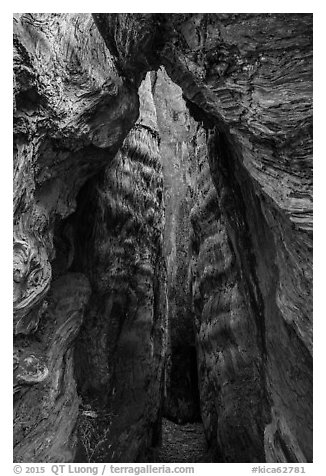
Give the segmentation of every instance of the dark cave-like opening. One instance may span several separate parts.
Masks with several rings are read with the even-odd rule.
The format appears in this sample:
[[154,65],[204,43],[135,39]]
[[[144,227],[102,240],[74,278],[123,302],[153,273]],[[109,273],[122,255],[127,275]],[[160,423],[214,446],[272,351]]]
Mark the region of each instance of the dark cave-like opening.
[[[124,410],[121,416],[121,405],[116,402],[114,396],[115,388],[120,385],[124,375],[120,359],[126,359],[131,365],[136,357],[132,350],[133,343],[128,341],[128,351],[125,346],[123,354],[119,357],[121,341],[127,325],[135,318],[136,306],[130,295],[131,288],[137,278],[137,269],[132,265],[129,270],[129,277],[122,283],[119,278],[109,289],[101,290],[101,283],[97,283],[97,272],[106,273],[109,268],[109,261],[93,260],[94,247],[104,232],[103,241],[119,247],[124,230],[124,224],[116,216],[111,220],[112,209],[108,209],[101,224],[97,223],[98,215],[99,184],[103,184],[103,171],[85,183],[78,196],[76,212],[56,226],[54,240],[56,251],[56,258],[53,264],[54,279],[67,269],[74,273],[86,273],[93,284],[91,297],[87,307],[86,316],[74,345],[74,372],[80,403],[77,425],[78,429],[78,441],[75,462],[106,461],[108,441],[120,433],[119,425],[130,418],[137,396],[126,400]],[[170,348],[170,362],[156,404],[161,407],[159,418],[152,427],[151,438],[147,449],[140,460],[157,460],[156,453],[166,432],[166,420],[173,422],[181,428],[187,428],[187,424],[201,424],[200,402],[196,348],[194,342],[194,325],[193,318],[183,321],[179,330],[176,315],[167,326],[169,333],[168,339],[177,339],[178,343]],[[133,250],[125,246],[120,267],[129,266]],[[182,344],[179,337],[185,337],[189,344]],[[110,255],[110,259],[115,261],[116,257],[114,250]],[[145,297],[138,294],[140,303]],[[169,289],[170,284],[167,277],[166,285]],[[186,334],[181,334],[187,326]],[[143,399],[141,392],[138,398]],[[157,306],[163,306],[160,301]],[[137,228],[132,228],[134,233]],[[124,239],[128,239],[128,233]]]
[[198,383],[198,373],[196,349],[195,346],[180,346],[171,349],[171,362],[169,372],[169,387],[166,392],[164,404],[164,416],[175,423],[181,424],[199,422],[201,421],[200,408],[200,399]]

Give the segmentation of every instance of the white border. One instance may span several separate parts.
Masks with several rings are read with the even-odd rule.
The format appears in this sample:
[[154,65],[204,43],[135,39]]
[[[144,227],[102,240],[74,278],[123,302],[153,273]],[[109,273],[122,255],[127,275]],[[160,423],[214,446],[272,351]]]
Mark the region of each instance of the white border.
[[[120,0],[113,4],[109,2],[92,2],[84,4],[74,1],[67,2],[57,1],[52,4],[39,1],[24,2],[18,1],[5,5],[0,27],[1,41],[1,131],[4,144],[1,148],[0,168],[1,239],[1,315],[2,327],[0,348],[1,354],[1,437],[2,462],[5,467],[0,472],[5,475],[12,473],[12,333],[12,204],[12,12],[42,12],[46,6],[46,11],[57,12],[89,12],[91,6],[93,12],[105,12],[112,9],[116,12],[215,12],[218,8],[222,12],[288,12],[295,13],[314,12],[314,154],[315,158],[314,173],[314,258],[314,341],[315,345],[314,372],[314,464],[305,465],[307,474],[325,475],[324,453],[326,454],[324,446],[325,436],[325,363],[326,316],[324,312],[324,301],[326,277],[325,249],[326,233],[325,191],[326,193],[325,145],[323,139],[326,133],[325,80],[325,44],[326,20],[324,2],[314,1],[286,1],[274,0],[273,2],[239,1],[214,2],[201,0],[197,2],[165,0],[163,3],[144,1],[133,2]],[[215,474],[220,470],[223,475],[234,474],[245,475],[250,474],[250,468],[254,465],[244,464],[223,464],[218,470],[216,465],[197,465],[195,474]],[[269,467],[276,466],[265,464]]]

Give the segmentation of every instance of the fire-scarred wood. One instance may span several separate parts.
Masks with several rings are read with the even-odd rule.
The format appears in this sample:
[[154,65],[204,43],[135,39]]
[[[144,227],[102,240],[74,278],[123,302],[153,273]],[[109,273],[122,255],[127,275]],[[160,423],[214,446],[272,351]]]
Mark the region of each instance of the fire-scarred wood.
[[[88,265],[77,270],[75,232],[78,227],[70,216],[82,202],[76,197],[84,185],[99,173],[108,178],[107,166],[119,157],[125,157],[125,165],[132,159],[141,169],[158,147],[160,130],[155,125],[155,107],[147,117],[149,124],[142,121],[138,90],[147,72],[163,65],[171,79],[181,88],[191,115],[206,130],[197,137],[202,148],[194,156],[196,161],[205,148],[210,172],[205,185],[198,172],[197,202],[191,215],[193,233],[192,276],[194,313],[196,317],[203,424],[219,461],[248,461],[291,462],[312,461],[312,14],[95,14],[21,14],[14,18],[14,324],[15,342],[14,367],[16,374],[16,459],[20,461],[72,461],[77,402],[73,379],[72,341],[56,351],[67,356],[55,375],[46,350],[35,345],[47,326],[56,281],[71,275],[72,268],[88,275],[92,288],[107,283],[112,270],[98,282],[91,274],[105,267],[103,249],[95,249],[84,257]],[[118,177],[122,169],[117,168],[117,181],[136,205],[148,185],[144,168],[140,172],[139,191],[132,180]],[[31,411],[28,430],[20,426],[33,400],[41,395],[47,400],[43,424]],[[114,201],[99,200],[103,214],[109,210],[115,221],[109,224],[117,231],[125,221],[124,207],[113,207]],[[150,437],[141,442],[137,435],[135,446],[119,453],[118,461],[138,457],[140,448],[150,444]],[[47,382],[52,382],[62,373],[64,399],[54,403]],[[55,416],[65,411],[64,400],[71,390],[74,402],[72,416],[61,419]],[[42,429],[45,439],[49,433],[49,447],[45,450],[35,435]],[[149,204],[143,219],[148,223],[159,212]],[[100,189],[108,198],[117,182],[112,178],[107,190]],[[155,400],[155,410],[150,421],[157,421],[161,401]],[[102,303],[91,298],[87,316]],[[73,278],[69,287],[72,297],[80,287]],[[149,106],[152,93],[149,88],[142,100]],[[163,363],[163,345],[159,345],[158,362]],[[148,342],[151,325],[144,332],[144,342]],[[118,257],[110,255],[109,269]],[[124,445],[134,430],[122,437]],[[95,382],[104,367],[101,363]],[[60,327],[53,327],[54,336]]]

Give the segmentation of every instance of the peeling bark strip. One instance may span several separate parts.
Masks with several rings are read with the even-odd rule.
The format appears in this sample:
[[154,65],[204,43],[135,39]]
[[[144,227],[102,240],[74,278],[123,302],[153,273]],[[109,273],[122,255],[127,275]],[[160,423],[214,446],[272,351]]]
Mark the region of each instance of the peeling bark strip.
[[[214,462],[312,462],[312,14],[28,14],[14,15],[14,389],[15,393],[14,452],[16,462],[141,461],[152,458],[147,450],[159,441],[161,416],[190,418],[193,402],[179,389],[187,386],[187,372],[180,346],[196,344],[201,418]],[[166,227],[164,232],[164,200],[166,204]]]

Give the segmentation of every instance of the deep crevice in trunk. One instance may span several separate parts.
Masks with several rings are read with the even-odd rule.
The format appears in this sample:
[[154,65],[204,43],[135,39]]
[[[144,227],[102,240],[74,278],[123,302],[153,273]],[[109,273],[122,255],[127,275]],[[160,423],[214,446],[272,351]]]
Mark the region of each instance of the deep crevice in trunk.
[[[16,120],[17,188],[15,223],[15,457],[17,461],[138,462],[241,462],[303,462],[312,460],[311,266],[311,229],[309,153],[310,139],[309,53],[311,30],[309,16],[179,14],[168,18],[163,14],[94,14],[101,37],[90,16],[63,15],[68,41],[57,34],[56,15],[34,22],[32,13],[17,20],[16,46]],[[55,70],[47,44],[52,45],[65,80],[57,84]],[[280,101],[279,88],[284,79],[289,102]],[[287,42],[295,41],[295,55]],[[275,34],[281,43],[268,40]],[[49,74],[54,88],[47,84]]]

